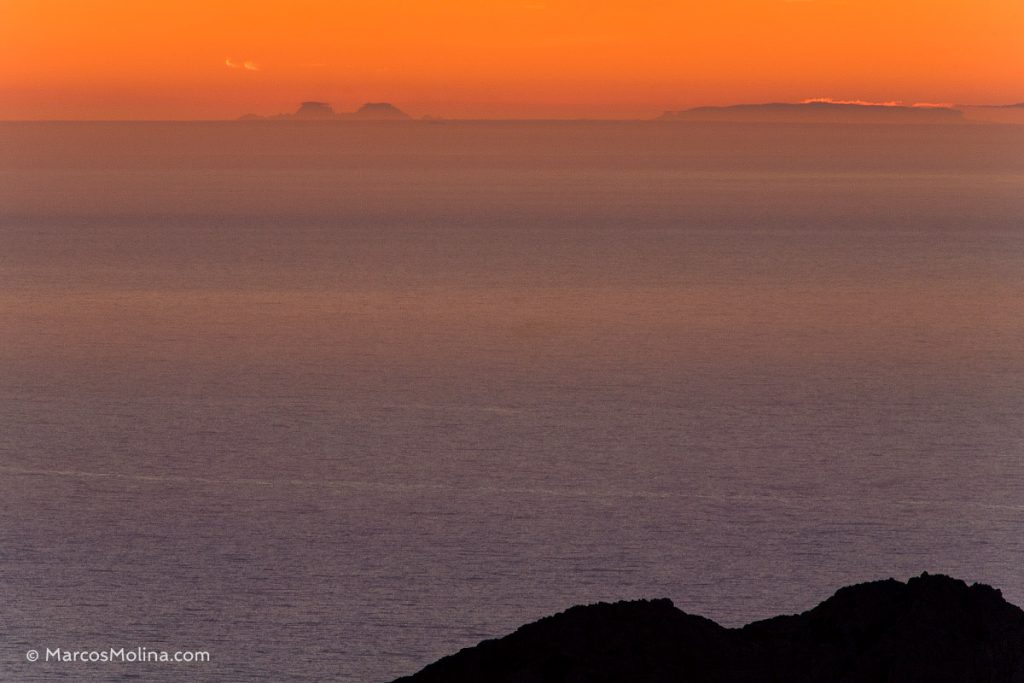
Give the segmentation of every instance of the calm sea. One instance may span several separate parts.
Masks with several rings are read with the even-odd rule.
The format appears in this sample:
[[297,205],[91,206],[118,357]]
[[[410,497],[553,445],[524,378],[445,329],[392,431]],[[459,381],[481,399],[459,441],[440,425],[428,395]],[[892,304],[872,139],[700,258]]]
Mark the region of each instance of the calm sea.
[[[1012,603],[1024,600],[1024,127],[710,125],[639,123],[416,123],[405,124],[9,123],[0,125],[0,674],[2,680],[323,680],[379,682],[414,671],[436,658],[579,602],[660,596],[728,626],[809,608],[845,583],[939,571],[1000,587]],[[207,665],[26,662],[26,650],[133,648],[210,651]]]

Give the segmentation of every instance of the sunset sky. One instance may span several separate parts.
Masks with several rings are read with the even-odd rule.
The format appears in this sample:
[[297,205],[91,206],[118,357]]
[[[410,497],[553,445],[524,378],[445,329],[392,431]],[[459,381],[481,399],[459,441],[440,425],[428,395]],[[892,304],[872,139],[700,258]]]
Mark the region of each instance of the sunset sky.
[[1021,0],[549,0],[173,0],[0,0],[0,119],[232,118],[248,112],[267,114],[293,110],[299,100],[325,100],[344,111],[367,101],[390,101],[411,113],[459,117],[596,117],[651,116],[667,109],[740,102],[795,101],[813,97],[902,102],[1009,103],[1024,100],[1024,4]]

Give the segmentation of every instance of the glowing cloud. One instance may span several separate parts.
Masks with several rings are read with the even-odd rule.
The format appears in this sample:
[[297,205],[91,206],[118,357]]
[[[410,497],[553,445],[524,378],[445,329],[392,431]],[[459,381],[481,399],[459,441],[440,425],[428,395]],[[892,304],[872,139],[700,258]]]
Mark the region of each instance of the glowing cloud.
[[802,104],[822,103],[827,104],[855,105],[862,106],[881,106],[890,107],[903,106],[901,102],[895,101],[881,102],[877,102],[861,100],[845,100],[829,98],[809,98],[801,101]]
[[230,58],[225,58],[225,64],[228,68],[252,71],[258,71],[261,69],[253,61],[247,60],[240,62],[233,60]]
[[923,108],[946,109],[954,108],[955,105],[951,103],[942,103],[920,102],[909,104],[899,101],[876,102],[861,100],[845,100],[829,98],[809,98],[801,101],[802,104],[809,104],[818,103],[848,105],[888,107],[906,107]]

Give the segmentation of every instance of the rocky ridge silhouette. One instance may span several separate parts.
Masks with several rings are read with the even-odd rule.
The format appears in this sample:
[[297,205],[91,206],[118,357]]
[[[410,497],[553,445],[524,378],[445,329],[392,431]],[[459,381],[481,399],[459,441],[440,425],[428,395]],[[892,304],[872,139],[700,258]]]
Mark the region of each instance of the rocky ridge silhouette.
[[797,615],[779,616],[734,629],[725,628],[708,619],[678,610],[668,598],[578,606],[522,627],[507,637],[486,641],[435,662],[414,675],[398,679],[393,683],[723,683],[727,682],[774,683],[1024,683],[1024,611],[1004,600],[998,590],[979,584],[970,585],[948,576],[924,574],[905,583],[891,579],[845,587],[811,610]]

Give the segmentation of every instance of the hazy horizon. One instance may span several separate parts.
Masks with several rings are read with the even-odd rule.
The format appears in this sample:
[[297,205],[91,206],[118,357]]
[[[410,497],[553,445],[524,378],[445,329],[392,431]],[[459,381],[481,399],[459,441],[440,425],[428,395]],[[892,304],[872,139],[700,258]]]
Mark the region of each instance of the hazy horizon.
[[[409,115],[411,120],[478,121],[639,121],[656,120],[666,113],[704,109],[726,109],[738,107],[758,107],[774,105],[801,105],[819,103],[856,106],[869,108],[942,109],[964,110],[969,109],[1014,109],[1024,105],[1024,99],[1003,103],[942,103],[893,100],[889,101],[873,101],[824,97],[807,97],[792,101],[776,99],[756,102],[740,101],[735,102],[698,104],[677,109],[664,108],[660,109],[643,108],[632,105],[623,105],[623,109],[639,112],[633,115],[622,115],[600,114],[597,108],[589,114],[582,110],[575,115],[546,116],[504,116],[498,113],[487,116],[447,116],[441,108],[423,112],[414,104],[408,107],[403,103],[379,100],[395,106]],[[71,122],[105,121],[114,122],[175,122],[203,122],[234,121],[248,115],[269,119],[294,113],[297,106],[303,102],[322,102],[332,105],[337,113],[353,111],[370,101],[336,103],[331,101],[306,98],[280,110],[272,111],[265,106],[253,111],[239,111],[235,115],[215,118],[168,117],[146,118],[115,117],[107,118],[71,118],[59,116],[28,118],[0,118],[0,122],[66,121]]]

